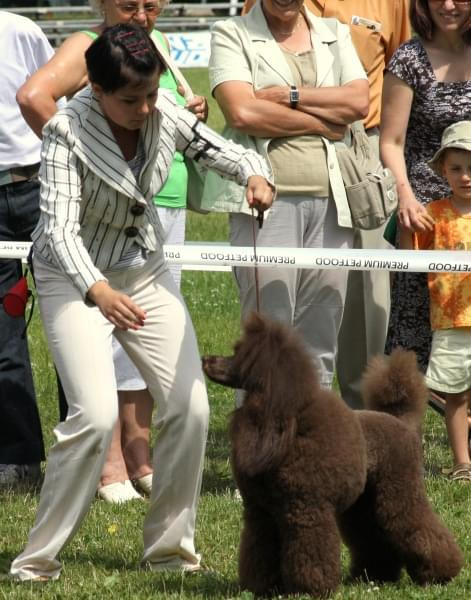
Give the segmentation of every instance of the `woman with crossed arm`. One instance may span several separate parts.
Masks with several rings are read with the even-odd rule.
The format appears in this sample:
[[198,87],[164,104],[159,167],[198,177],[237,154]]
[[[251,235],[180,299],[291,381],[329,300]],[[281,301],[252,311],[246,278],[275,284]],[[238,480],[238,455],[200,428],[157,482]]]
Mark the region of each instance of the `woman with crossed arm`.
[[[258,150],[271,164],[277,189],[277,198],[256,238],[257,246],[351,248],[353,243],[352,222],[333,141],[344,138],[350,123],[367,116],[369,101],[369,84],[351,40],[349,28],[336,20],[316,17],[304,8],[302,0],[259,0],[248,14],[216,23],[212,31],[210,70],[211,89],[229,125],[238,133],[249,134]],[[348,272],[343,270],[290,269],[281,267],[274,269],[264,269],[259,273],[261,311],[300,330],[316,358],[320,359],[322,385],[330,388],[334,371],[338,332],[342,318]],[[230,238],[233,245],[248,246],[252,244],[252,217],[235,198],[230,221]],[[235,274],[239,289],[243,316],[255,307],[254,275],[249,268],[235,268]]]

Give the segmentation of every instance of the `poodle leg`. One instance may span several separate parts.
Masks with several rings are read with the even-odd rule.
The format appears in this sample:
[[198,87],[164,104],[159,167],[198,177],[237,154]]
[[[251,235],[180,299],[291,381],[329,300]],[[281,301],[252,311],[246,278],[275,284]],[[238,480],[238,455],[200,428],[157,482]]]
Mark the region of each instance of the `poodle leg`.
[[[386,511],[380,510],[378,516],[388,538],[404,561],[407,571],[414,582],[422,585],[434,583],[445,583],[457,575],[463,565],[463,556],[451,533],[433,511],[425,494],[425,490],[415,488],[413,497],[405,498],[401,506],[396,507],[399,511],[401,518],[392,519]],[[416,486],[423,484],[417,482]],[[412,489],[414,484],[410,482]]]
[[281,567],[284,593],[307,593],[316,597],[326,597],[337,588],[340,582],[341,571],[340,562],[340,547],[341,543],[333,508],[308,507],[304,506],[288,515],[287,522],[279,523],[279,529],[282,536]]
[[239,552],[239,581],[241,588],[253,592],[255,596],[271,596],[281,592],[280,555],[280,542],[276,524],[270,515],[255,507],[244,507],[244,526],[241,536]]
[[379,479],[375,492],[375,499],[372,513],[385,541],[392,549],[393,556],[399,556],[413,581],[420,584],[447,582],[459,573],[463,563],[463,558],[460,550],[450,532],[434,512],[427,498],[421,473],[421,460],[414,457],[411,451],[407,456],[408,461],[391,461],[384,476]]
[[397,549],[382,532],[376,519],[374,496],[371,490],[367,489],[354,505],[340,516],[338,522],[343,540],[350,552],[350,578],[368,581],[387,582],[399,581],[401,569],[404,563]]

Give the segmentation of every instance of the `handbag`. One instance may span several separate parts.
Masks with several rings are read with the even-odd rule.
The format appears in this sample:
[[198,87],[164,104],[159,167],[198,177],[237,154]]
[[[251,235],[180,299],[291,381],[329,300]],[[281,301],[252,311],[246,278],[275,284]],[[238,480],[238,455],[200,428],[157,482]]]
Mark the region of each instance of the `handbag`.
[[[199,200],[201,209],[207,212],[213,212],[236,213],[243,212],[247,214],[251,214],[251,210],[246,199],[246,188],[234,181],[223,177],[213,170],[208,170],[204,182],[203,194]],[[221,134],[225,139],[235,144],[243,146],[245,149],[250,150],[258,151],[255,138],[245,133],[227,126],[225,126]]]
[[389,169],[384,167],[376,156],[362,122],[356,121],[350,125],[351,141],[350,146],[343,142],[335,142],[335,148],[350,210],[353,227],[367,230],[379,228],[385,223],[396,209],[398,201],[395,177]]
[[187,188],[187,209],[188,209],[201,214],[207,214],[211,211],[202,207],[206,178],[208,171],[191,158],[185,156],[184,160],[187,170],[188,175]]

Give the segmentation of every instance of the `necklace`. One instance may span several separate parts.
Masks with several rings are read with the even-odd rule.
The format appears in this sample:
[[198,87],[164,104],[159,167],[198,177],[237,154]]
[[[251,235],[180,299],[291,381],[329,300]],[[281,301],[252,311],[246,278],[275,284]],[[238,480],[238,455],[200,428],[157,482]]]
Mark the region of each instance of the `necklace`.
[[284,36],[288,36],[293,34],[295,31],[299,29],[303,21],[303,18],[299,15],[298,14],[297,20],[294,26],[291,30],[283,30],[272,24],[270,25],[270,29],[274,30],[275,32]]

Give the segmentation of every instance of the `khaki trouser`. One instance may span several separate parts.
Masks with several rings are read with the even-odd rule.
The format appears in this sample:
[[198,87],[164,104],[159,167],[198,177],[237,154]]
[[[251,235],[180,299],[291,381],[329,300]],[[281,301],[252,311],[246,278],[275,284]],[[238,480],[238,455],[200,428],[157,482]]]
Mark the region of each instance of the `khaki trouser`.
[[[144,559],[157,568],[194,565],[200,561],[193,544],[197,503],[199,496],[208,423],[208,406],[205,384],[192,322],[171,275],[164,267],[161,256],[155,256],[141,269],[105,273],[112,287],[128,294],[147,314],[145,325],[138,331],[115,331],[116,336],[140,371],[157,405],[157,438],[154,451],[155,480],[144,525]],[[117,395],[111,348],[113,327],[96,306],[87,305],[69,279],[57,270],[35,260],[35,272],[41,313],[50,348],[65,391],[69,406],[67,419],[55,428],[56,442],[49,453],[46,473],[35,523],[24,551],[13,561],[11,573],[24,580],[43,575],[58,577],[60,570],[57,555],[78,529],[94,497],[118,412]]]
[[[304,338],[319,370],[321,383],[326,387],[331,387],[334,371],[338,332],[341,324],[348,274],[345,270],[294,269],[278,264],[273,268],[259,268],[260,308],[262,313],[296,328]],[[281,196],[276,200],[266,218],[262,229],[256,228],[258,247],[336,248],[349,248],[352,244],[354,230],[338,226],[335,205],[332,198]],[[253,268],[239,267],[234,270],[239,289],[243,317],[256,308],[255,280]],[[232,246],[253,246],[252,225],[252,216],[244,214],[232,214],[230,222],[230,237]]]
[[[390,300],[390,274],[386,271],[351,271],[349,275],[347,293],[343,318],[338,341],[337,376],[342,396],[351,408],[362,408],[361,377],[369,358],[375,355],[384,353],[389,316]],[[355,230],[354,247],[361,249],[388,249],[392,247],[383,239],[384,227],[374,230]],[[367,131],[372,145],[378,151],[378,129]]]

